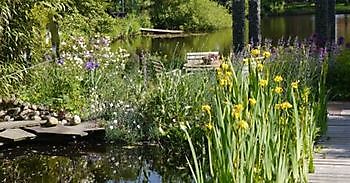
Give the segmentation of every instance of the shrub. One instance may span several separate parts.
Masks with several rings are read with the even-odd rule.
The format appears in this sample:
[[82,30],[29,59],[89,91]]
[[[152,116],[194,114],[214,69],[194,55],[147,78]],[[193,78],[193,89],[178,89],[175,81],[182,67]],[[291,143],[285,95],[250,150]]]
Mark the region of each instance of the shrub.
[[226,9],[220,5],[215,2],[207,0],[188,0],[190,1],[178,0],[174,1],[170,0],[160,1],[155,2],[151,8],[150,13],[152,23],[158,28],[176,29],[180,29],[190,31],[211,31],[213,30],[231,26],[231,18]]
[[345,84],[350,82],[350,61],[349,63],[350,55],[350,50],[343,50],[337,57],[336,55],[335,61],[333,65],[331,65],[328,76],[327,81],[327,86],[330,90],[330,98],[333,100],[349,100],[350,98],[350,88],[348,84]]

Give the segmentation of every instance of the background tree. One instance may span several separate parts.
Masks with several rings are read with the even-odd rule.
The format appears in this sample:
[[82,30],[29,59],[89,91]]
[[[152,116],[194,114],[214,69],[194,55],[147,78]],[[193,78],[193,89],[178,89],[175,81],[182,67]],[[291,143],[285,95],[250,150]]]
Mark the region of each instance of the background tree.
[[232,0],[232,9],[233,29],[233,48],[235,52],[241,51],[243,48],[245,43],[244,39],[245,27],[245,0]]
[[260,14],[261,10],[260,5],[260,0],[249,0],[249,37],[250,41],[255,44],[259,44],[261,40],[261,28],[260,30],[261,22],[261,18]]
[[328,0],[317,0],[316,3],[315,15],[316,15],[315,25],[315,29],[317,38],[317,43],[319,47],[324,47],[327,40],[328,34],[328,20],[329,22],[328,15]]
[[335,15],[336,13],[335,8],[336,0],[328,0],[328,30],[329,28],[328,32],[329,36],[328,37],[328,41],[331,43],[329,44],[334,44],[336,36],[335,28],[336,26]]

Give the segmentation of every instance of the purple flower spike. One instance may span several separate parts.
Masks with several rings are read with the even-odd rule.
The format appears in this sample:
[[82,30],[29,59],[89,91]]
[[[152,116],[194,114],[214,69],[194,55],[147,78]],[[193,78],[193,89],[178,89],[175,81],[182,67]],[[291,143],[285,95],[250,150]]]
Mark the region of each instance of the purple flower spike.
[[99,64],[98,63],[93,60],[95,59],[90,58],[92,59],[88,59],[90,60],[85,64],[85,68],[90,71],[97,69],[99,66]]
[[344,44],[345,40],[345,38],[341,36],[341,37],[338,38],[337,45],[339,46]]

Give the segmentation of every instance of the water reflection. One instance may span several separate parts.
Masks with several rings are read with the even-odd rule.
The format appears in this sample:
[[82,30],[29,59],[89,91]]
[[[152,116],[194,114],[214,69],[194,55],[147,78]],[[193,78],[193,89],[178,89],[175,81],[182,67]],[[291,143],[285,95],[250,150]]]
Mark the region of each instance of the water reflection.
[[[136,48],[148,50],[153,53],[157,52],[164,55],[168,55],[170,58],[174,56],[179,57],[185,57],[186,52],[199,51],[218,51],[223,54],[227,55],[230,51],[232,42],[232,29],[227,29],[225,30],[221,30],[216,32],[203,35],[190,36],[179,38],[161,38],[139,37],[125,41],[118,41],[114,43],[114,47],[122,47],[126,48],[131,52],[135,52]],[[267,38],[272,40],[275,44],[281,38],[297,37],[300,39],[305,39],[312,35],[315,31],[314,23],[315,19],[314,15],[299,15],[297,16],[267,17],[262,19],[262,34],[263,38]],[[337,33],[336,38],[341,36],[345,37],[346,42],[350,42],[350,31],[349,33],[350,25],[350,15],[341,14],[336,16]]]
[[110,183],[115,182],[149,182],[153,183],[164,182],[189,182],[190,177],[184,165],[174,164],[175,160],[170,157],[164,156],[164,151],[157,147],[121,147],[109,145],[101,145],[95,144],[95,149],[91,144],[79,145],[71,145],[53,146],[47,145],[43,146],[19,147],[12,149],[7,149],[3,151],[3,157],[0,167],[0,179],[4,182],[42,182],[46,183],[67,182],[106,182]]

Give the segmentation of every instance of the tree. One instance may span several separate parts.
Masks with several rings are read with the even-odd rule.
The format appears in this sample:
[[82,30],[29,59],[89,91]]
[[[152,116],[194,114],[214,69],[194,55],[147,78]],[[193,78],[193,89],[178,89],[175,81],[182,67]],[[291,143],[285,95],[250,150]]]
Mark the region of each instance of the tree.
[[317,38],[317,45],[320,47],[324,47],[326,43],[328,36],[328,0],[317,0],[316,3],[316,7],[315,11],[316,15],[315,26],[315,30]]
[[335,16],[335,8],[336,0],[328,0],[328,31],[328,40],[331,45],[334,44],[336,36],[335,27],[336,27]]
[[232,0],[232,9],[233,29],[233,47],[235,52],[237,52],[241,51],[244,47],[245,41],[244,42],[245,23],[245,0]]
[[255,44],[259,44],[261,40],[261,33],[260,28],[261,22],[260,11],[261,13],[260,3],[261,5],[260,0],[249,0],[249,39]]

